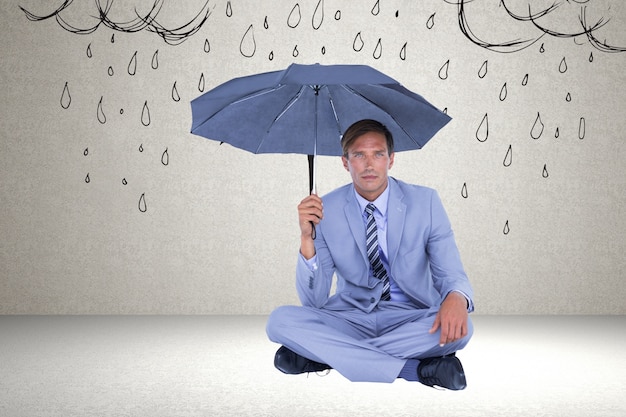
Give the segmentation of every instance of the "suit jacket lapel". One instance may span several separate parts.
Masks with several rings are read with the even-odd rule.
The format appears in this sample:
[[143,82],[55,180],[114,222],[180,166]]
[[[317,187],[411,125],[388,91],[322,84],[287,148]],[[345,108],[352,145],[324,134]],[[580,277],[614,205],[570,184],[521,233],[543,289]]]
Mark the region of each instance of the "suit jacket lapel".
[[361,211],[360,210],[360,206],[354,194],[354,187],[347,187],[346,203],[344,207],[344,212],[352,235],[362,255],[364,261],[369,265],[369,261],[367,255],[365,241],[365,228]]
[[403,201],[404,195],[397,183],[393,178],[389,178],[390,191],[389,196],[387,214],[387,234],[388,258],[390,266],[394,264],[400,245],[400,243],[404,229],[406,217],[406,205]]

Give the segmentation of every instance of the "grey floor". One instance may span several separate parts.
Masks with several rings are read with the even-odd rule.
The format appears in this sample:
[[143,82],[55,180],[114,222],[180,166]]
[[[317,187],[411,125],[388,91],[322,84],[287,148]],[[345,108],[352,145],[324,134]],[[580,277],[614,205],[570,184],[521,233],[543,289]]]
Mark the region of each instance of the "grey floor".
[[450,416],[626,416],[626,355],[626,316],[474,316],[475,334],[467,348],[459,354],[467,373],[468,389],[460,392],[441,391],[401,380],[391,384],[351,383],[334,371],[326,376],[310,375],[286,376],[275,370],[271,364],[276,346],[266,340],[264,330],[265,316],[0,316],[0,415],[4,417],[33,416]]

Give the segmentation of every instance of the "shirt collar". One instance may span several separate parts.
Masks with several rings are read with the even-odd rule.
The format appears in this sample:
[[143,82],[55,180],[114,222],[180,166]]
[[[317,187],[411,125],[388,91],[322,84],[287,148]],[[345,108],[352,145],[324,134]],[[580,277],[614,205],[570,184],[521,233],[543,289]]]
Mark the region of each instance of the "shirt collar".
[[366,207],[369,203],[373,203],[378,211],[382,214],[383,217],[386,217],[389,195],[389,181],[387,186],[381,195],[377,199],[372,202],[368,201],[360,195],[358,193],[355,188],[354,191],[355,195],[361,209],[361,213],[363,213]]

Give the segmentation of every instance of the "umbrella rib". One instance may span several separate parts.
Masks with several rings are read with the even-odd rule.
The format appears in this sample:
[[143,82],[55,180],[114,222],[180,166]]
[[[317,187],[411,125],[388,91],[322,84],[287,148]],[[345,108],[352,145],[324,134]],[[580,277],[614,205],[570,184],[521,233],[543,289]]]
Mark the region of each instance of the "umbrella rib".
[[333,112],[334,117],[339,138],[340,138],[341,141],[343,135],[337,114],[337,112],[334,103],[333,97],[331,92],[329,88],[328,90],[329,100],[331,108]]
[[[302,86],[298,91],[289,101],[272,121],[266,130],[265,134],[259,142],[259,144],[256,149],[254,153],[258,153],[266,139],[269,135],[269,133],[272,127],[299,99],[302,95],[303,91],[306,86]],[[278,87],[279,89],[282,85]]]
[[278,86],[270,87],[262,90],[258,90],[251,93],[226,104],[217,110],[212,114],[206,117],[203,122],[198,124],[196,128],[198,128],[215,116],[221,112],[229,107],[248,100],[253,99],[260,96],[274,92],[279,89],[284,87],[284,85],[280,85]]
[[[406,135],[412,141],[418,146],[418,149],[422,148],[422,145],[416,140],[413,137],[396,119],[393,115],[381,107],[376,103],[370,100],[357,91],[352,88],[348,85],[342,84],[341,87],[342,87],[351,93],[361,98],[382,111],[387,114]],[[377,87],[377,85],[371,84],[367,84],[371,86]]]

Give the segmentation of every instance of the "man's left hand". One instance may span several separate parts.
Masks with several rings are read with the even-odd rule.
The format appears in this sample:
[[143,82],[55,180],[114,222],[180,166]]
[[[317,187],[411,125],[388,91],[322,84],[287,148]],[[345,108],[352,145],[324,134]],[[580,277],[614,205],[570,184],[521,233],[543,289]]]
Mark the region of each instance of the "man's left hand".
[[431,334],[441,329],[440,340],[440,346],[453,342],[466,336],[468,332],[468,316],[467,299],[461,293],[452,291],[448,294],[442,303],[440,309],[435,318],[433,325],[429,331]]

